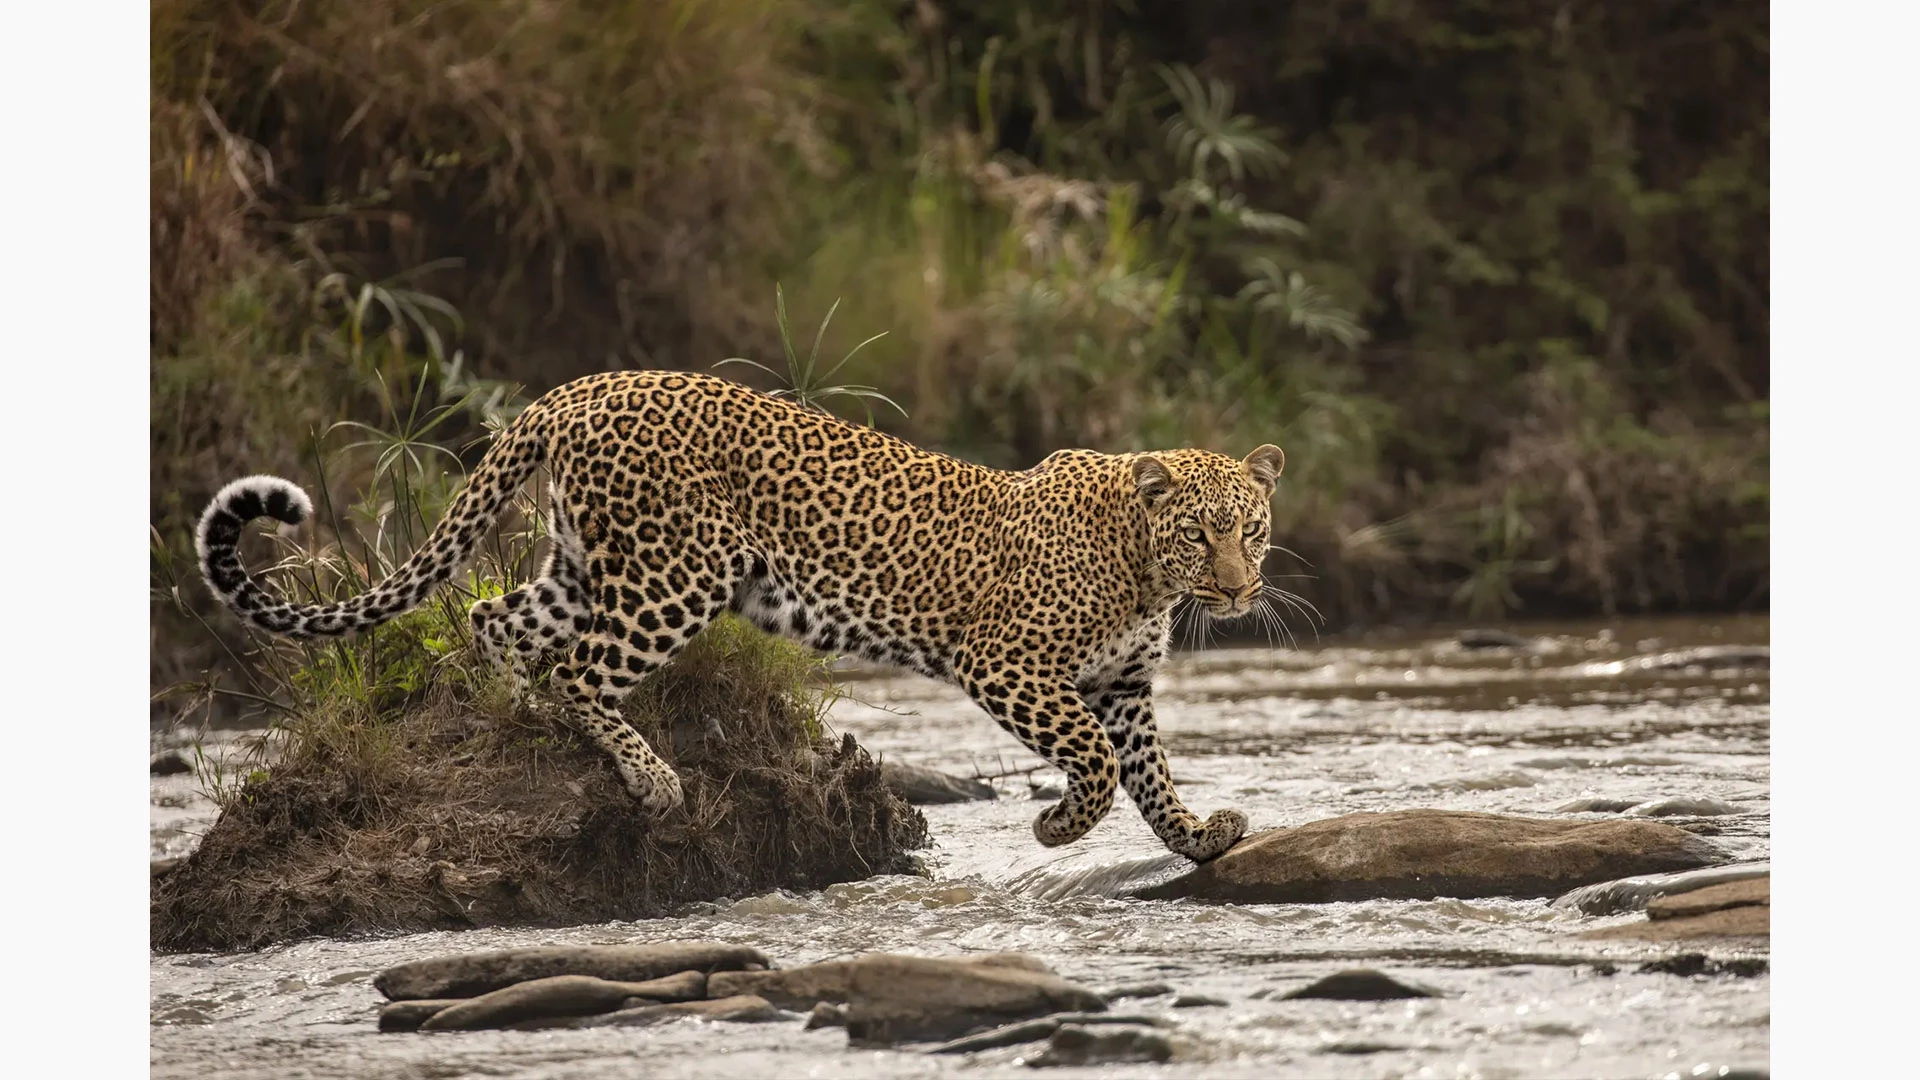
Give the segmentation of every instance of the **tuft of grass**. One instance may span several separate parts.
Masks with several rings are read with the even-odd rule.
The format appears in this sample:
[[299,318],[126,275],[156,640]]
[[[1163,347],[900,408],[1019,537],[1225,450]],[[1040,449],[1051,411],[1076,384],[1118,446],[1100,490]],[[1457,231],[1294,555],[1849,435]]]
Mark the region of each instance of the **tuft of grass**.
[[[851,397],[866,402],[878,401],[894,408],[905,419],[906,411],[893,400],[873,386],[861,384],[832,384],[828,382],[865,347],[887,335],[884,330],[858,343],[830,367],[823,371],[818,368],[819,351],[835,312],[841,303],[836,299],[823,318],[804,363],[800,360],[793,343],[783,290],[775,284],[776,319],[786,363],[785,383],[771,392],[773,396],[790,398],[804,407],[825,411],[823,402],[840,397]],[[747,364],[782,380],[782,374],[754,360],[738,357],[731,357],[714,363],[716,368],[731,364]],[[870,404],[867,419],[872,420]]]

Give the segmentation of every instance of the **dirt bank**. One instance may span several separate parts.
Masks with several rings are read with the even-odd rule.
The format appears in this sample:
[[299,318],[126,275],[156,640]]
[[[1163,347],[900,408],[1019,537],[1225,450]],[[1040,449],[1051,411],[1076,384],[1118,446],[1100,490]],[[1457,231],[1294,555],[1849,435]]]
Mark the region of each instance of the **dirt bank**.
[[655,824],[625,792],[604,755],[523,705],[493,716],[467,696],[443,686],[391,718],[343,725],[338,719],[311,718],[285,732],[280,758],[223,795],[223,813],[192,856],[153,883],[152,946],[163,951],[248,949],[301,937],[378,934],[495,925],[554,925],[652,916],[683,902],[834,883],[914,869],[908,850],[926,843],[925,819],[885,787],[877,764],[850,738],[834,739],[800,700],[729,655],[723,640],[661,671],[629,714],[684,779],[685,810]]

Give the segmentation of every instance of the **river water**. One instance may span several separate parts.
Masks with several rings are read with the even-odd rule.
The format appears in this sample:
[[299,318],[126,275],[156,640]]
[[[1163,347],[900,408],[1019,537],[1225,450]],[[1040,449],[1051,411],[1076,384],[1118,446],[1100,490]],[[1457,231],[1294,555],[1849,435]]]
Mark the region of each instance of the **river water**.
[[[660,1077],[881,1077],[1034,1075],[1017,1047],[960,1056],[850,1049],[841,1029],[802,1030],[800,1022],[719,1026],[691,1020],[652,1028],[427,1036],[376,1034],[374,971],[426,955],[512,946],[715,939],[754,945],[785,966],[878,950],[938,955],[1024,950],[1095,989],[1150,980],[1227,1004],[1176,1009],[1166,997],[1115,1005],[1168,1018],[1173,1062],[1047,1070],[1060,1076],[1249,1077],[1704,1077],[1765,1071],[1770,1044],[1769,977],[1641,972],[1674,947],[1584,940],[1574,935],[1640,916],[1585,917],[1538,900],[1394,901],[1301,905],[1216,905],[1112,899],[1119,889],[1178,869],[1125,799],[1090,836],[1061,850],[1042,849],[1031,836],[1037,762],[956,692],[919,678],[852,673],[829,721],[877,754],[962,774],[996,776],[997,801],[924,808],[934,838],[925,878],[895,877],[696,906],[672,918],[541,931],[483,930],[368,941],[308,941],[247,954],[155,956],[151,963],[152,1074],[157,1077],[227,1078]],[[1197,813],[1238,806],[1259,830],[1350,812],[1427,807],[1541,815],[1576,799],[1708,798],[1728,811],[1692,823],[1739,861],[1769,858],[1769,685],[1766,670],[1644,670],[1633,658],[1698,645],[1766,644],[1764,616],[1525,626],[1532,649],[1465,650],[1444,630],[1365,635],[1290,649],[1220,649],[1179,655],[1158,683],[1157,710],[1179,791]],[[1281,1000],[1281,994],[1338,969],[1369,966],[1441,991],[1441,998],[1385,1002]],[[186,851],[211,815],[191,776],[154,779],[154,856]],[[1765,958],[1764,946],[1706,946],[1713,957]]]

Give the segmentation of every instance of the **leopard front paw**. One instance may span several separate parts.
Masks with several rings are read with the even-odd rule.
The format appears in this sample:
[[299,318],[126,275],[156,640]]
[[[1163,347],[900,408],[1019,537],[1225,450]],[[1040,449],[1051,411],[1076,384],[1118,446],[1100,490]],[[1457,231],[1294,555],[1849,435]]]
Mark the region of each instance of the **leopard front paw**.
[[1096,824],[1098,819],[1090,815],[1075,812],[1069,805],[1069,799],[1063,799],[1038,814],[1033,825],[1033,831],[1038,842],[1047,847],[1061,846],[1081,838]]
[[1169,850],[1199,863],[1210,861],[1229,850],[1245,835],[1248,825],[1245,815],[1237,810],[1224,809],[1215,812],[1188,836],[1167,842]]

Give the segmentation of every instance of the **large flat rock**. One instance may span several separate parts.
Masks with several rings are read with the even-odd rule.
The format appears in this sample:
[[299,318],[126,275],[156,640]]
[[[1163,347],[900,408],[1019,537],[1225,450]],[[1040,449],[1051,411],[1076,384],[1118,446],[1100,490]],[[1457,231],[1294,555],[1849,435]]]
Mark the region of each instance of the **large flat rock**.
[[1094,991],[1041,970],[1031,962],[1002,955],[972,959],[932,958],[870,953],[856,958],[775,971],[720,973],[709,978],[710,995],[754,994],[784,1008],[803,1009],[821,1002],[846,1002],[846,1025],[850,1040],[865,1043],[946,1040],[978,1029],[1055,1013],[1105,1011],[1106,1001]]
[[1634,877],[1582,887],[1555,899],[1551,905],[1557,908],[1571,908],[1590,915],[1609,915],[1648,909],[1649,903],[1664,897],[1678,896],[1719,885],[1770,877],[1770,863],[1762,862],[1734,864],[1678,873]]
[[599,946],[544,946],[450,955],[410,962],[383,971],[374,979],[374,987],[390,1000],[477,997],[521,982],[570,975],[628,983],[645,982],[688,971],[704,973],[767,968],[767,957],[753,948],[714,941],[690,941],[637,945]]
[[1722,938],[1770,938],[1770,881],[1766,877],[1718,884],[1680,894],[1656,898],[1647,905],[1648,919],[1585,933],[1579,936],[1600,940],[1627,940],[1653,942],[1672,942]]
[[1307,903],[1354,900],[1556,896],[1583,885],[1637,875],[1687,870],[1721,861],[1725,857],[1713,844],[1683,829],[1644,820],[1575,821],[1535,819],[1465,811],[1413,810],[1343,815],[1294,828],[1265,831],[1245,839],[1222,856],[1171,881],[1134,892],[1140,899],[1188,899],[1248,903]]

